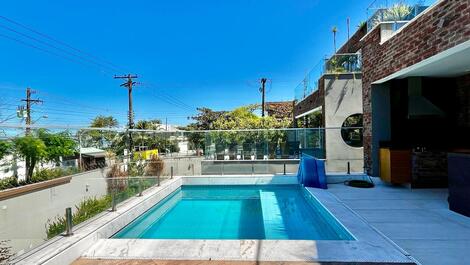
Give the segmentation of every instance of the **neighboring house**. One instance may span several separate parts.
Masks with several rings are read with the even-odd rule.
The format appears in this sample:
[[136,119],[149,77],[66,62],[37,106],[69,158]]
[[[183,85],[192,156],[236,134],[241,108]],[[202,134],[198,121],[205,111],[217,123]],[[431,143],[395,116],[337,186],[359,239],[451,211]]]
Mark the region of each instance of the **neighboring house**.
[[[11,177],[17,175],[19,180],[25,180],[25,161],[19,157],[15,159],[13,155],[6,155],[0,162],[0,179]],[[78,159],[77,161],[78,155],[77,158],[72,157],[68,158],[64,158],[60,163],[59,167],[65,167],[78,166]],[[37,167],[41,169],[50,169],[55,168],[58,166],[52,162],[47,163],[37,163]]]
[[80,161],[81,158],[81,167],[86,170],[89,170],[98,168],[102,168],[106,166],[106,151],[104,150],[93,147],[81,147],[80,150],[79,157],[78,157]]
[[[362,82],[360,44],[360,39],[366,34],[366,26],[362,26],[337,53],[327,60],[322,60],[320,64],[308,75],[296,89],[296,95],[300,94],[294,108],[295,119],[301,123],[303,127],[325,127],[322,131],[322,144],[321,153],[317,150],[312,153],[318,157],[326,159],[327,171],[332,172],[345,172],[349,170],[355,172],[363,172],[362,123]],[[321,115],[321,122],[316,121],[315,115]]]
[[274,117],[279,120],[288,119],[292,119],[293,117],[293,111],[295,102],[293,101],[283,101],[279,102],[266,102],[265,105],[265,110],[268,116],[270,116]]

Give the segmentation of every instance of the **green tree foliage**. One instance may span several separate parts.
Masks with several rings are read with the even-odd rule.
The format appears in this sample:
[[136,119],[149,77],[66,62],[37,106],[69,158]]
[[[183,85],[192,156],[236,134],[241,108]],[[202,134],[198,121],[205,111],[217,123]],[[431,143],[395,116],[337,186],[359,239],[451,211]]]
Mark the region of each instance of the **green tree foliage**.
[[25,161],[27,171],[26,172],[26,181],[30,181],[33,175],[34,168],[38,162],[44,159],[47,155],[47,148],[42,140],[31,135],[26,135],[26,136],[15,139],[14,142],[15,149],[20,157],[22,157]]
[[321,111],[319,111],[310,114],[297,120],[297,127],[302,128],[316,128],[323,127],[323,115]]
[[155,119],[151,120],[140,120],[136,123],[135,127],[136,129],[147,130],[157,130],[160,124],[161,124],[161,120]]
[[212,125],[213,129],[220,130],[229,130],[252,129],[264,129],[285,128],[291,126],[291,120],[287,118],[279,120],[274,117],[268,116],[264,117],[260,117],[253,112],[260,108],[259,105],[248,105],[236,109],[230,112],[226,113],[215,120]]
[[0,141],[0,159],[2,159],[11,152],[11,143],[7,141]]
[[119,125],[118,120],[111,116],[107,116],[99,115],[92,120],[90,127],[101,128],[114,128],[118,126]]
[[44,160],[50,162],[55,162],[57,165],[60,161],[61,157],[65,157],[74,155],[77,150],[77,143],[71,136],[68,132],[51,133],[44,129],[40,129],[37,134],[39,139],[43,141],[46,147],[46,154]]
[[192,120],[195,120],[195,123],[190,124],[189,127],[194,130],[209,130],[214,129],[213,124],[213,123],[221,117],[222,117],[228,112],[224,111],[215,111],[211,109],[207,108],[199,108],[197,109],[199,113],[195,116],[191,117]]
[[[287,135],[285,131],[277,130],[250,131],[256,129],[279,129],[288,127],[292,124],[289,118],[279,120],[274,117],[260,117],[254,113],[259,107],[259,105],[251,105],[238,108],[219,117],[213,124],[213,128],[224,131],[211,132],[209,136],[210,142],[214,143],[216,148],[215,152],[221,152],[220,148],[235,151],[239,148],[255,150],[259,153],[274,155],[275,150],[280,143],[285,141]],[[249,130],[247,131],[229,131],[231,130]]]
[[[124,137],[118,133],[113,131],[95,130],[84,130],[79,132],[82,141],[84,146],[92,146],[94,147],[108,150],[113,149],[111,144],[114,144],[114,141],[118,141]],[[114,117],[110,116],[105,116],[99,115],[92,120],[90,127],[95,128],[114,128],[118,127],[119,123]]]

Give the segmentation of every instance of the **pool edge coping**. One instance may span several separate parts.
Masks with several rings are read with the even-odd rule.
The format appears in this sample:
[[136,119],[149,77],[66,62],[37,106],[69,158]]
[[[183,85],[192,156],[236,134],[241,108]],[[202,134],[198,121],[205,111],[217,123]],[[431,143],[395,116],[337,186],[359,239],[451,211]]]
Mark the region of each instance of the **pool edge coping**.
[[[84,226],[77,229],[73,237],[60,237],[54,241],[49,242],[26,254],[24,258],[15,261],[19,264],[68,264],[81,257],[91,259],[95,258],[106,259],[165,259],[165,256],[149,257],[125,257],[113,255],[99,255],[94,250],[101,245],[109,245],[118,240],[124,245],[128,245],[131,241],[138,242],[134,239],[109,239],[109,237],[160,201],[182,185],[198,185],[200,184],[187,184],[193,181],[207,179],[214,182],[200,185],[222,184],[231,185],[226,183],[219,183],[228,178],[237,178],[233,181],[240,180],[237,176],[227,176],[217,179],[212,176],[180,176],[166,182],[159,187],[153,187],[146,192],[143,197],[132,198],[119,208],[117,212],[107,212],[91,220]],[[347,241],[342,250],[349,248],[358,248],[370,251],[378,247],[385,251],[392,249],[390,256],[397,256],[397,259],[383,258],[375,259],[370,256],[365,260],[363,254],[347,261],[344,257],[335,258],[309,257],[304,255],[304,259],[297,259],[291,255],[281,259],[275,254],[281,252],[278,247],[282,246],[287,247],[284,251],[301,254],[293,249],[292,243],[297,243],[297,249],[304,251],[312,247],[331,248],[340,241],[288,240],[188,240],[196,244],[188,245],[201,247],[201,242],[217,245],[220,253],[220,247],[227,243],[231,243],[230,248],[234,248],[233,242],[238,243],[240,249],[247,244],[258,247],[262,245],[274,246],[274,256],[266,256],[262,257],[256,256],[257,260],[268,261],[286,261],[349,262],[390,262],[400,264],[414,264],[413,260],[408,257],[402,250],[386,240],[370,227],[365,221],[360,219],[355,212],[341,204],[340,200],[327,191],[306,188],[323,207],[356,238],[357,228],[352,231],[335,213],[340,205],[343,209],[339,212],[348,212],[371,230],[376,240],[365,242],[361,239],[357,241],[359,245]],[[242,176],[254,183],[243,184],[244,185],[256,184],[265,185],[266,180],[259,181],[263,178],[274,179],[297,180],[291,176],[275,175],[263,175],[261,176]],[[220,260],[238,260],[248,261],[253,260],[248,256],[239,256],[239,260],[235,256],[227,256],[228,259],[220,258]],[[189,255],[172,258],[175,259],[202,259]],[[151,240],[145,243],[161,243],[165,240]],[[182,240],[167,240],[173,245]],[[244,250],[245,253],[251,253],[249,247]],[[337,209],[330,213],[330,207]],[[136,213],[128,213],[139,208]],[[363,236],[370,239],[371,235]],[[213,259],[218,260],[214,255]]]

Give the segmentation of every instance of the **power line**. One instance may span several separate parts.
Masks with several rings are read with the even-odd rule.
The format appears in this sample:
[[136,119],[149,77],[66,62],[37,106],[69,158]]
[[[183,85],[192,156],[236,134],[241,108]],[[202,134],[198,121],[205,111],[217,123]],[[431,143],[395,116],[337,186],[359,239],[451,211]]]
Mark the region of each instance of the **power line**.
[[[89,66],[82,62],[74,59],[70,57],[56,53],[51,51],[35,45],[13,37],[6,35],[0,33],[0,37],[2,37],[13,41],[21,44],[28,47],[47,53],[52,55],[69,61],[75,63],[79,64],[83,66]],[[102,72],[107,75],[111,75],[109,73],[102,69],[101,70]]]
[[114,71],[118,70],[117,68],[111,67],[108,66],[87,58],[83,56],[79,55],[57,46],[49,43],[40,39],[36,38],[24,33],[18,31],[14,29],[4,25],[0,24],[0,27],[8,30],[26,38],[37,42],[42,44],[43,45],[47,46],[62,52],[69,55],[77,58],[85,62]]
[[40,32],[36,30],[31,27],[7,17],[0,15],[0,19],[2,19],[9,22],[10,23],[25,29],[38,35],[49,40],[68,48],[77,52],[85,55],[95,59],[113,67],[113,68],[117,69],[126,70],[121,67],[113,63],[98,57],[88,52],[86,52],[82,50],[72,46],[50,35]]

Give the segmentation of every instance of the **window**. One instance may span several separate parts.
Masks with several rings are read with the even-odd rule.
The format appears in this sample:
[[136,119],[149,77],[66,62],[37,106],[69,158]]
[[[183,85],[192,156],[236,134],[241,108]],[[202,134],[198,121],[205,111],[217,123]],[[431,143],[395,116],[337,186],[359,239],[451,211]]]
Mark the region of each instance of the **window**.
[[363,115],[361,114],[354,114],[346,118],[342,125],[341,132],[342,139],[343,139],[346,144],[352,147],[363,147]]

